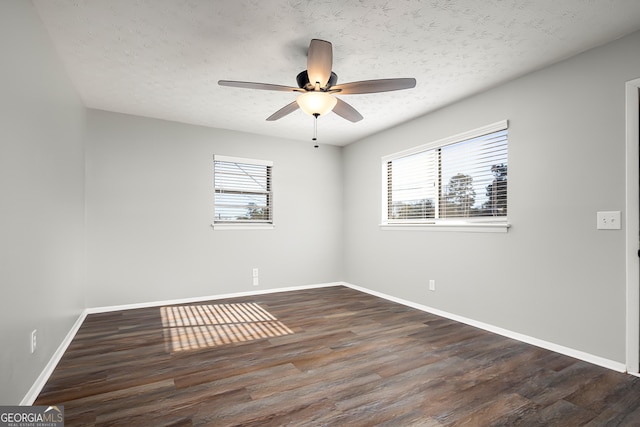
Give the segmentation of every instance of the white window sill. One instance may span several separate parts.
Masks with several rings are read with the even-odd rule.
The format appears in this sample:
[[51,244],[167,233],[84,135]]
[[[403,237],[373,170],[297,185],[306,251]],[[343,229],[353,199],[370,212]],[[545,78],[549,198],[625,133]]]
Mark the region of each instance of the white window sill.
[[402,224],[397,223],[393,224],[380,224],[381,230],[419,230],[438,231],[461,232],[483,232],[488,233],[503,232],[507,232],[510,226],[508,223],[458,223],[424,223]]
[[223,224],[210,224],[214,230],[269,230],[275,228],[273,224],[260,224],[254,223],[238,224],[227,223]]

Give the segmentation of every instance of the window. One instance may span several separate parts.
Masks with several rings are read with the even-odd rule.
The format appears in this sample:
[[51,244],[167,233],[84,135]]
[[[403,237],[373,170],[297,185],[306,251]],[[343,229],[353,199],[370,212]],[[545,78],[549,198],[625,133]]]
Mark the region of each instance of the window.
[[507,216],[507,169],[508,140],[507,122],[503,121],[495,124],[382,158],[383,178],[383,225],[470,226],[482,224],[487,228],[500,224],[506,232]]
[[271,179],[272,175],[272,162],[215,155],[214,160],[214,186],[215,190],[214,203],[214,227],[228,225],[251,225],[255,226],[264,225],[269,226],[273,224],[273,199]]

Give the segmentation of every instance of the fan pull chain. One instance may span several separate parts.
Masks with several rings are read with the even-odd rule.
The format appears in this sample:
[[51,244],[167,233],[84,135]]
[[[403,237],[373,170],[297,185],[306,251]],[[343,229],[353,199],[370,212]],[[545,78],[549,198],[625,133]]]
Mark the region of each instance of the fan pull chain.
[[[313,113],[314,119],[314,135],[312,139],[312,141],[317,141],[317,120],[320,114],[316,113],[314,115]],[[314,146],[314,148],[318,148],[319,147],[317,143]]]

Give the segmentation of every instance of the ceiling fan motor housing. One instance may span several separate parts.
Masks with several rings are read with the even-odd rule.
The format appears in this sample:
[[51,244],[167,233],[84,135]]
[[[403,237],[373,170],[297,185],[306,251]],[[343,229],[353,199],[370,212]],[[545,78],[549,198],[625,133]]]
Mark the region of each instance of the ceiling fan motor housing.
[[[315,87],[315,82],[311,83],[309,80],[307,69],[298,74],[296,78],[298,87],[304,89],[308,91],[313,91]],[[326,86],[321,89],[326,90],[337,84],[338,76],[332,71],[329,80]]]

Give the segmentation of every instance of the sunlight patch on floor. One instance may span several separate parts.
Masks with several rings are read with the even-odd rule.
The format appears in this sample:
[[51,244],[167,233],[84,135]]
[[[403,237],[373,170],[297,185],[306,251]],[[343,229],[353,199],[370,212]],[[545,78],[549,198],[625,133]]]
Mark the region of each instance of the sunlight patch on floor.
[[161,307],[161,314],[167,351],[172,352],[200,349],[234,343],[244,342],[293,334],[293,332],[275,317],[256,303],[232,304],[186,305]]

